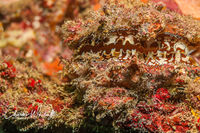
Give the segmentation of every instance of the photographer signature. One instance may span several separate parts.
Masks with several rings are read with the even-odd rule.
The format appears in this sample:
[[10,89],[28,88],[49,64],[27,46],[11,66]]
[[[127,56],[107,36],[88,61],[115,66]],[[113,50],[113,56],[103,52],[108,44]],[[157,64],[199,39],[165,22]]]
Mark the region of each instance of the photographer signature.
[[40,106],[37,110],[36,112],[35,110],[28,113],[22,112],[18,112],[16,109],[14,113],[8,116],[8,112],[6,112],[2,115],[5,119],[18,118],[23,118],[21,119],[26,118],[36,118],[34,119],[41,118],[45,118],[49,119],[53,118],[56,114],[56,113],[53,109],[51,110],[47,113],[45,112],[46,113],[42,113],[41,114],[40,109],[41,111]]

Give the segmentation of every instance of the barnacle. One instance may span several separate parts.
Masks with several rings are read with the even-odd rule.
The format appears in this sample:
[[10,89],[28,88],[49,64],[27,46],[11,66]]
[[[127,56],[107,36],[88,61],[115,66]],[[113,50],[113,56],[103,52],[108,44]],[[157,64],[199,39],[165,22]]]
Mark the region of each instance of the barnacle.
[[134,1],[129,4],[131,8],[130,8],[113,4],[108,4],[109,2],[99,11],[91,14],[91,18],[77,22],[78,23],[70,22],[66,22],[63,26],[64,39],[70,47],[74,49],[76,55],[81,55],[89,52],[93,53],[97,53],[104,58],[116,58],[120,60],[131,58],[132,56],[136,56],[138,59],[143,60],[149,65],[176,64],[181,63],[193,65],[197,65],[196,60],[192,58],[191,53],[195,52],[199,46],[200,40],[200,22],[189,17],[179,15],[166,9],[163,9],[152,3],[144,4]]

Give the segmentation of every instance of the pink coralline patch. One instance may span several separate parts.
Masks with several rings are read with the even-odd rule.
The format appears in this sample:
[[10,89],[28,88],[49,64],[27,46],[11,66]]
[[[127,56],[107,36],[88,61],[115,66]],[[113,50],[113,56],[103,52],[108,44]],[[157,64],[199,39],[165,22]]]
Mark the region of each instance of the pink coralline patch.
[[127,124],[127,127],[134,128],[132,127],[137,128],[143,128],[144,126],[144,121],[142,120],[146,120],[150,119],[150,115],[149,114],[145,114],[139,113],[141,112],[135,109],[133,109],[132,112],[131,117],[127,120],[132,122],[129,124]]
[[35,92],[39,94],[40,94],[46,90],[46,88],[44,88],[41,80],[40,79],[30,78],[29,78],[26,85],[27,89],[31,92]]
[[69,26],[67,30],[71,33],[71,35],[67,37],[64,41],[66,43],[72,41],[78,37],[77,35],[79,31],[80,32],[82,29],[81,30],[82,23],[81,22],[77,22],[77,24],[73,26]]
[[192,71],[198,74],[200,71],[200,67],[198,66],[196,67],[187,67],[185,68],[189,71]]
[[198,131],[200,131],[200,118],[198,118],[196,126]]
[[114,88],[110,90],[106,95],[107,96],[118,96],[122,94],[124,94],[128,91],[126,89],[122,88]]
[[61,104],[53,104],[53,109],[58,112],[61,112],[62,108],[63,110],[63,105]]
[[177,78],[176,81],[177,83],[182,84],[185,82],[183,79]]
[[[25,30],[29,28],[32,28],[32,24],[29,24],[23,21],[19,24],[19,25],[21,29]],[[16,26],[17,26],[17,25],[16,24]]]
[[103,98],[99,100],[98,104],[103,107],[104,106],[108,107],[108,109],[113,109],[117,106],[121,104],[124,104],[128,102],[129,101],[133,100],[133,98],[131,97],[122,97],[124,98],[119,97],[115,96],[117,97],[109,97]]
[[108,98],[104,98],[99,101],[99,105],[102,106],[107,106],[109,110],[110,109],[113,109],[115,106],[120,104],[120,99],[121,101],[120,97],[106,97]]
[[38,110],[38,105],[33,106],[31,103],[28,107],[28,110],[27,108],[28,113],[31,113],[35,112],[35,114]]
[[63,101],[58,98],[56,98],[52,100],[50,98],[47,102],[47,104],[52,104],[53,109],[58,112],[60,112],[64,109],[68,108],[72,105],[71,104],[69,101],[68,103]]
[[175,105],[163,103],[157,103],[153,105],[152,108],[154,108],[154,109],[159,111],[162,112],[171,113],[177,109],[177,107]]
[[43,100],[38,99],[34,100],[39,103],[43,103]]
[[200,126],[196,125],[196,126],[198,130],[199,132],[200,130]]
[[73,27],[69,27],[68,30],[70,32],[76,32],[82,29],[81,28],[82,23],[80,22],[78,23],[74,26]]
[[28,86],[27,84],[28,88],[35,88],[41,84],[41,80],[36,80],[33,78],[29,78],[28,82]]
[[73,37],[69,37],[63,41],[66,43],[72,41],[74,38]]
[[152,0],[153,2],[160,3],[158,2],[165,4],[165,6],[169,9],[178,13],[182,14],[182,13],[178,5],[175,0]]
[[29,79],[28,87],[35,87],[36,81],[32,78]]
[[156,92],[155,96],[154,94],[153,97],[154,98],[161,100],[161,101],[166,100],[171,97],[170,96],[170,95],[167,89],[163,88],[159,88]]
[[101,95],[94,95],[88,96],[88,102],[91,103],[99,103],[97,104],[101,107],[107,107],[107,109],[116,109],[114,108],[120,105],[126,104],[128,102],[133,100],[134,98],[129,96],[125,96],[125,95],[127,92],[127,90],[123,88],[117,87],[116,88],[112,88],[107,92],[105,93],[107,94]]
[[[146,105],[144,110],[140,108],[136,109],[133,109],[129,119],[127,119],[128,124],[126,124],[127,127],[139,129],[144,128],[148,130],[149,131],[153,132],[157,131],[162,132],[175,132],[180,133],[188,131],[191,127],[189,125],[190,121],[184,120],[179,117],[178,114],[174,114],[172,113],[163,115],[162,112],[156,110],[151,107]],[[181,113],[183,113],[184,115],[184,113],[183,109]],[[179,110],[177,113],[180,112]]]
[[73,54],[72,50],[70,50],[67,46],[63,51],[63,53],[61,53],[62,57],[67,59],[71,59]]
[[108,109],[113,109],[117,106],[121,104],[125,104],[129,101],[133,100],[133,98],[132,97],[124,96],[124,95],[127,91],[126,89],[120,88],[111,88],[113,89],[109,89],[111,90],[105,94],[102,98],[99,98],[98,104],[103,107],[104,106],[108,107]]
[[176,128],[175,127],[176,132],[183,133],[181,132],[186,132],[190,129],[189,122],[190,121],[184,121],[179,118],[179,117],[176,116],[174,117],[169,120],[168,120],[170,124],[170,125],[174,125]]
[[158,66],[149,66],[147,65],[143,66],[143,69],[145,73],[149,73],[153,75],[160,75],[162,72],[165,76],[169,76],[174,69],[174,66],[172,65],[164,64],[166,65]]
[[7,78],[5,77],[10,78],[14,78],[16,75],[16,69],[12,64],[11,62],[7,61],[4,62],[6,66],[6,68],[1,72],[0,73],[1,76]]

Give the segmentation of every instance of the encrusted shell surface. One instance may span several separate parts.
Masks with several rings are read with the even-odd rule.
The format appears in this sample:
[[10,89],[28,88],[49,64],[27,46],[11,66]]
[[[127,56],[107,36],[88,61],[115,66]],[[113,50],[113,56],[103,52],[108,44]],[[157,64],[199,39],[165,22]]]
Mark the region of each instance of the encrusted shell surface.
[[169,11],[160,5],[157,5],[152,3],[144,4],[135,0],[136,1],[130,1],[125,4],[117,4],[114,2],[109,2],[98,11],[96,12],[91,12],[90,17],[85,20],[67,21],[62,27],[64,39],[67,44],[75,51],[75,55],[79,55],[83,54],[87,52],[98,53],[105,58],[116,58],[122,60],[127,59],[132,56],[135,56],[142,60],[145,60],[147,64],[152,65],[158,64],[160,65],[164,64],[173,63],[197,64],[195,60],[191,57],[191,53],[199,48],[200,38],[200,22],[188,16],[182,16],[174,12]]

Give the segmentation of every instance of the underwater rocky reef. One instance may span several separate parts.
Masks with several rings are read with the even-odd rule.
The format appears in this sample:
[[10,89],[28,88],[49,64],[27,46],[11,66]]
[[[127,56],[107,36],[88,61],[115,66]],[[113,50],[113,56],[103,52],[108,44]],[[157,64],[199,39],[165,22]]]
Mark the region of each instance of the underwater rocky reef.
[[90,0],[86,1],[78,0],[74,1],[66,0],[60,0],[56,1],[52,0],[36,0],[23,2],[23,0],[13,0],[9,2],[0,3],[0,20],[2,28],[0,35],[0,126],[5,133],[22,132],[28,133],[35,132],[69,133],[73,132],[82,133],[124,133],[133,132],[184,133],[188,132],[195,133],[200,132],[200,29],[200,21],[190,16],[184,15],[174,2],[170,6],[167,2],[140,0]]

